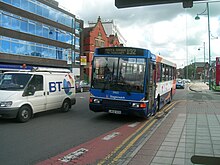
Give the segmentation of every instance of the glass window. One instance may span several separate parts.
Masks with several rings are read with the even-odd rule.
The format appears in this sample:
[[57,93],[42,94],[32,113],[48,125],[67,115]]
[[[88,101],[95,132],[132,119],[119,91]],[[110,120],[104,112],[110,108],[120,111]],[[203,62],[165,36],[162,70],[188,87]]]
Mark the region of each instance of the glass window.
[[161,63],[157,63],[156,65],[157,75],[157,82],[161,82]]
[[32,56],[35,56],[36,52],[36,48],[35,43],[30,43],[29,50],[30,48],[30,53],[28,53]]
[[14,54],[19,54],[18,51],[19,53],[20,44],[18,42],[14,41],[12,42],[11,43],[11,53]]
[[35,35],[36,33],[36,24],[35,23],[30,21],[28,24],[29,26],[29,30],[27,31],[31,34]]
[[40,44],[36,44],[36,52],[35,56],[41,57],[42,51],[42,45]]
[[48,38],[49,38],[49,28],[44,26],[43,27],[43,37]]
[[42,14],[43,10],[42,8],[39,4],[37,5],[36,6],[36,13],[41,16],[44,14]]
[[62,42],[65,42],[66,41],[65,36],[66,34],[63,32],[59,32],[58,35],[58,40]]
[[6,28],[10,28],[11,24],[11,17],[8,16],[4,14],[2,16],[2,26]]
[[49,11],[47,7],[45,5],[42,10],[42,14],[45,18],[49,18]]
[[58,16],[59,12],[52,9],[50,10],[49,11],[49,18],[55,22],[60,22],[58,20]]
[[75,37],[73,33],[72,36],[72,43],[70,44],[74,44],[75,42]]
[[72,34],[68,33],[66,35],[66,43],[72,44],[71,43],[71,35]]
[[55,40],[56,40],[56,36],[57,34],[54,28],[50,28],[49,33],[49,38]]
[[0,35],[0,52],[3,52],[2,47],[2,37]]
[[56,59],[56,50],[54,48],[56,47],[50,46],[49,45],[48,54],[48,58],[51,58]]
[[42,57],[46,58],[50,57],[48,55],[49,53],[48,46],[44,46],[42,50]]
[[165,69],[165,64],[162,64],[162,81],[166,81],[166,69],[165,71],[166,67]]
[[31,80],[29,84],[29,87],[31,85],[35,87],[35,91],[42,91],[43,89],[43,76],[41,75],[34,75],[34,76]]
[[10,51],[10,41],[6,40],[2,40],[2,46],[1,44],[2,48],[2,51],[6,53],[9,53]]
[[75,39],[75,48],[78,49],[79,49],[80,46],[79,45],[80,40],[77,36]]
[[[73,63],[75,59],[74,60],[75,55],[75,51],[73,49],[72,51],[72,55],[71,59]],[[67,57],[68,59],[68,56]]]
[[71,27],[74,28],[75,28],[75,19],[73,18],[71,18]]
[[11,4],[11,0],[3,0],[3,2],[10,4]]
[[62,13],[59,13],[58,16],[58,22],[62,24],[65,24],[65,18]]
[[28,55],[27,46],[27,45],[26,41],[21,41],[20,39],[20,51],[19,49],[20,54],[27,55]]
[[36,27],[36,35],[41,36],[43,36],[42,24],[38,24],[37,22]]
[[11,17],[13,18],[11,18],[12,24],[12,29],[15,30],[21,31],[20,30],[20,20],[19,20],[16,18]]
[[20,7],[23,9],[28,11],[28,0],[22,0],[21,4],[20,2]]
[[12,0],[12,5],[18,7],[20,7],[20,0]]
[[56,51],[57,55],[57,59],[63,59],[62,48],[57,48]]
[[2,12],[0,10],[0,26],[2,26]]
[[80,54],[77,52],[75,52],[75,63],[80,64]]
[[20,28],[21,31],[24,32],[28,32],[28,25],[27,21],[23,20],[22,20],[20,24],[21,27]]
[[30,12],[35,13],[35,9],[36,5],[32,2],[29,1],[28,4],[29,5],[28,8]]
[[66,18],[66,25],[70,27],[72,27],[72,18],[68,16]]

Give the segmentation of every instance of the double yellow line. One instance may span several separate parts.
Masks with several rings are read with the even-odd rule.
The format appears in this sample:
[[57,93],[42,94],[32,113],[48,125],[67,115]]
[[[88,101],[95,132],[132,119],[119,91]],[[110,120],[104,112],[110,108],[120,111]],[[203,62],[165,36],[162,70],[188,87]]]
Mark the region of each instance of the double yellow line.
[[[179,101],[176,101],[169,104],[163,108],[153,117],[152,117],[148,120],[137,130],[134,133],[124,140],[122,144],[120,145],[111,153],[101,161],[97,164],[100,165],[106,164],[106,162],[110,160],[111,157],[112,159],[112,161],[107,163],[108,165],[115,164],[137,141],[140,137],[150,129],[158,120],[158,118],[159,118],[170,111]],[[118,152],[119,152],[114,158],[112,157]],[[126,144],[127,144],[125,148],[124,145]],[[124,149],[121,148],[124,147]],[[118,151],[121,150],[120,152]],[[138,133],[139,132],[141,133]]]

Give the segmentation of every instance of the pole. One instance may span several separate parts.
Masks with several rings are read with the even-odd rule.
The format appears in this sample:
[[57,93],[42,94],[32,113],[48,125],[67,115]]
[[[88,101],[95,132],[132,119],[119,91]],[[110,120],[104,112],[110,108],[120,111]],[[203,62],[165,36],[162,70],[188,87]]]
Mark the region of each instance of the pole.
[[205,72],[205,68],[206,70],[205,65],[205,42],[203,42],[204,55],[204,84],[206,80],[205,75],[206,77]]
[[206,5],[207,9],[208,23],[208,35],[209,49],[208,51],[209,55],[209,90],[211,90],[211,50],[210,46],[211,48],[210,43],[210,25],[209,10],[209,4],[207,1]]

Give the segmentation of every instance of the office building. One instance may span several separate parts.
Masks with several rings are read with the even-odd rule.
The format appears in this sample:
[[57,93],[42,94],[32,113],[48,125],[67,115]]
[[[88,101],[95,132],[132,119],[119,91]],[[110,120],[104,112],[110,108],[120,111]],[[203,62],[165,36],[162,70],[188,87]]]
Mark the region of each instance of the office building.
[[77,18],[69,12],[59,7],[58,1],[50,0],[0,0],[0,72],[11,70],[30,69],[33,67],[44,67],[67,68],[78,74],[80,73],[80,56],[82,52],[82,46],[81,33],[83,26],[83,21]]

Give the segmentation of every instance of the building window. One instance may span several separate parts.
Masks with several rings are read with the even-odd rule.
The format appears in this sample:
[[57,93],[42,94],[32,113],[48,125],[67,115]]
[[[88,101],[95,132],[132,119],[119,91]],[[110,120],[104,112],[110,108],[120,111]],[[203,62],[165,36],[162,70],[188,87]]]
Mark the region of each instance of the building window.
[[48,38],[49,38],[49,28],[44,26],[43,27],[43,37]]
[[2,45],[2,51],[5,53],[9,53],[10,51],[10,41],[5,39],[5,41],[3,36],[3,38],[2,43],[1,47]]
[[22,0],[22,3],[20,5],[21,9],[28,11],[28,0]]
[[18,7],[20,7],[20,0],[12,0],[12,5]]
[[6,16],[3,12],[2,17],[2,26],[6,28],[9,28],[11,24],[11,17],[7,15]]
[[15,30],[20,31],[20,22],[17,18],[13,18],[13,16],[11,20],[12,22],[12,29]]
[[28,32],[28,24],[26,20],[22,20],[20,24],[20,30],[23,32]]
[[37,34],[36,33],[36,24],[34,22],[30,21],[28,23],[29,28],[28,26],[28,32],[33,35]]
[[3,0],[3,2],[10,4],[11,4],[11,0]]
[[31,0],[29,0],[28,3],[28,8],[30,12],[35,13],[35,8],[36,6],[33,1],[32,3]]

